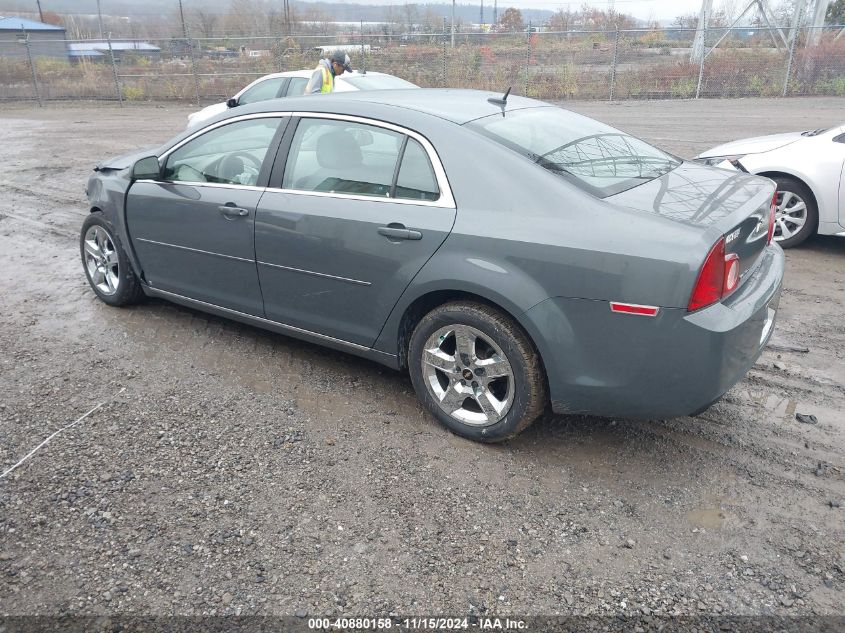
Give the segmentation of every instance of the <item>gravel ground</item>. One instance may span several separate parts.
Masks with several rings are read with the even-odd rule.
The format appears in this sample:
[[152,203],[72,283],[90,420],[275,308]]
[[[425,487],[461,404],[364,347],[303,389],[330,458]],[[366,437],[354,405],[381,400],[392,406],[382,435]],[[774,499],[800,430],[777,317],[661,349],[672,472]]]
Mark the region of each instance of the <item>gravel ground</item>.
[[[313,615],[462,614],[827,615],[844,613],[845,561],[845,344],[845,239],[820,238],[787,254],[787,273],[775,338],[746,379],[700,417],[639,422],[578,417],[548,417],[505,446],[482,446],[451,436],[420,408],[407,377],[360,359],[154,300],[130,309],[109,309],[90,292],[78,261],[77,232],[86,212],[83,190],[91,166],[105,157],[163,141],[180,130],[191,107],[63,104],[41,108],[5,106],[0,118],[0,146],[6,149],[7,166],[0,178],[0,468],[4,471],[51,434],[102,402],[102,407],[57,437],[0,483],[0,614],[284,614]],[[685,156],[738,137],[839,123],[845,100],[830,99],[568,104]],[[815,414],[818,424],[799,424],[794,413]]]

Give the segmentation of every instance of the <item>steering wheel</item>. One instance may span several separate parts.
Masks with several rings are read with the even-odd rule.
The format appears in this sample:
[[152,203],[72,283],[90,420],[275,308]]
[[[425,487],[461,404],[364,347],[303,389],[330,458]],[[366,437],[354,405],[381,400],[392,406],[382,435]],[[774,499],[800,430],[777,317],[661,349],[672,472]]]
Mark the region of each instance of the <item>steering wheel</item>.
[[257,175],[260,171],[263,162],[247,151],[242,150],[228,154],[221,159],[218,168],[218,174],[221,179],[231,182],[245,171],[247,167],[252,167]]

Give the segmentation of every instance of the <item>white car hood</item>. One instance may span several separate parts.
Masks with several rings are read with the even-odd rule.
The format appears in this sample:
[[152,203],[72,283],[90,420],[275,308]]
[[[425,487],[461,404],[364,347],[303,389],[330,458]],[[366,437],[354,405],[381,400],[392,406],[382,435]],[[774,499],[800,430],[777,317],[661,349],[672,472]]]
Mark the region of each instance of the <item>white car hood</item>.
[[736,156],[761,153],[770,151],[787,145],[803,138],[800,132],[786,133],[743,139],[727,143],[708,150],[700,154],[699,158],[703,158],[723,156]]

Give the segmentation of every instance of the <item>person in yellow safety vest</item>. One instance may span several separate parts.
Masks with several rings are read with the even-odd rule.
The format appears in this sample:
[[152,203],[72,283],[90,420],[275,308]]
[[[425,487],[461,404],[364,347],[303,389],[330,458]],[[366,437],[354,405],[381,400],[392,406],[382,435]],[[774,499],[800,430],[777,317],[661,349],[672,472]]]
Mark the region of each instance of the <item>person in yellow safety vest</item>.
[[331,93],[334,89],[334,77],[341,75],[346,71],[352,71],[350,58],[345,52],[336,52],[327,59],[321,59],[304,90],[304,94]]

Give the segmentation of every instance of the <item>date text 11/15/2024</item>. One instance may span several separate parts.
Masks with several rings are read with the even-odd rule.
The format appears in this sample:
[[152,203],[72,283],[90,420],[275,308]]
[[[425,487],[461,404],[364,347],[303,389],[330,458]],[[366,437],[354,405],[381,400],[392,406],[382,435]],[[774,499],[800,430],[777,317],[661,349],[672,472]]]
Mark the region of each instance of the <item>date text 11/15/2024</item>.
[[384,630],[395,629],[399,631],[432,630],[499,630],[504,631],[527,630],[528,626],[525,620],[493,617],[453,618],[429,617],[387,618],[346,617],[348,618],[308,618],[308,628],[314,630],[329,631],[336,630]]

